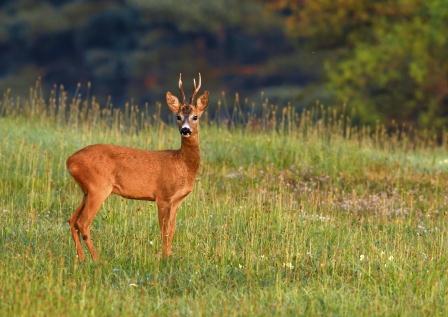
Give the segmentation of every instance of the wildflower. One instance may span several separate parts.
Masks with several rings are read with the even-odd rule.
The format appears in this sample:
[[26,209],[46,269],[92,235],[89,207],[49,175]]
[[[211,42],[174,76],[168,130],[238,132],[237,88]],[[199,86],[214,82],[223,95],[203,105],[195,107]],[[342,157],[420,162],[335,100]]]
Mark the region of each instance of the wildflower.
[[233,179],[238,178],[241,176],[241,173],[237,171],[232,171],[234,172],[231,172],[224,176],[227,178]]
[[286,268],[290,269],[290,270],[294,269],[294,267],[291,262],[287,263],[283,263],[283,267]]
[[395,260],[393,259],[395,258],[391,255],[392,256],[389,256],[388,260],[391,261]]
[[238,265],[239,269],[243,269],[245,267],[243,265],[239,264]]
[[361,254],[359,260],[360,258],[361,263],[363,260],[364,262],[365,256],[364,254]]

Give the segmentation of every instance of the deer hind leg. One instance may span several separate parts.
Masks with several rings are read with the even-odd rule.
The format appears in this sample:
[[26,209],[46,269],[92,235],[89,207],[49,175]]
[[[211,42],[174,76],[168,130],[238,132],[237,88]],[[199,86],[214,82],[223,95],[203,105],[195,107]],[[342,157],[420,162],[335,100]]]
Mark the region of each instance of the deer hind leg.
[[102,191],[91,191],[87,193],[84,207],[77,220],[76,224],[83,239],[94,261],[98,259],[97,253],[93,245],[90,232],[90,227],[96,215],[105,199],[111,194],[111,190],[104,190]]
[[176,223],[176,219],[177,209],[182,199],[180,199],[174,203],[170,203],[160,202],[157,203],[158,207],[158,214],[159,224],[161,232],[162,244],[162,257],[169,257],[172,253],[172,243],[175,231]]
[[81,213],[84,207],[86,199],[86,195],[84,195],[82,202],[72,215],[68,221],[68,222],[70,226],[71,234],[74,241],[77,254],[79,260],[84,260],[85,256],[83,250],[80,240],[79,234],[79,230],[76,224],[77,221],[80,213]]

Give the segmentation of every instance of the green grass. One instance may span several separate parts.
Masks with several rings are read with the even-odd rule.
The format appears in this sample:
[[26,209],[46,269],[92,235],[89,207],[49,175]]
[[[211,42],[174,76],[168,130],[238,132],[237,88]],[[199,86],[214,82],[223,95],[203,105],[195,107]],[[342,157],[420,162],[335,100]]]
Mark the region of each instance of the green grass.
[[446,316],[448,304],[448,225],[446,221],[448,202],[448,152],[442,148],[423,146],[411,151],[385,135],[381,147],[369,137],[346,139],[337,134],[318,133],[317,126],[305,134],[299,128],[284,132],[253,132],[247,128],[227,129],[204,124],[201,131],[202,166],[193,192],[179,209],[172,259],[163,260],[159,257],[160,245],[155,206],[151,203],[110,197],[93,223],[92,235],[101,257],[100,263],[78,263],[66,221],[81,199],[80,191],[65,169],[65,161],[69,154],[88,144],[104,142],[151,149],[176,148],[180,142],[177,130],[161,125],[128,132],[113,128],[59,124],[36,115],[24,116],[0,117],[0,316],[172,316],[331,315],[354,316],[413,315]]

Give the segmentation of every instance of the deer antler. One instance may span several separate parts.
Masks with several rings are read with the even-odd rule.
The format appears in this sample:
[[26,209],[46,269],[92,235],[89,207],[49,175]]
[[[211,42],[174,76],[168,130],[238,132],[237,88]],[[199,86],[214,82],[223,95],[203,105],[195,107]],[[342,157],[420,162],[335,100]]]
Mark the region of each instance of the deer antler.
[[199,80],[198,85],[196,85],[196,81],[197,80],[193,79],[194,87],[193,93],[190,100],[190,104],[193,104],[194,99],[196,95],[199,91],[201,87],[201,75],[199,72]]
[[182,75],[180,72],[179,79],[179,89],[182,96],[183,101],[182,102],[184,105],[186,102],[186,97],[183,89],[183,85],[181,77]]

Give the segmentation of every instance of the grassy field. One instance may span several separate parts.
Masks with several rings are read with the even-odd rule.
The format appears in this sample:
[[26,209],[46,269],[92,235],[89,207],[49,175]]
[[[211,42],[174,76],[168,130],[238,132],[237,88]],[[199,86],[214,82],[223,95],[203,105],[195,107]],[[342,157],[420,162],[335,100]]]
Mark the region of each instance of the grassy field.
[[444,316],[448,315],[448,225],[446,219],[448,208],[448,151],[442,147],[417,145],[393,135],[358,133],[349,138],[331,127],[314,124],[278,129],[227,128],[216,124],[202,124],[201,133],[202,167],[194,190],[179,209],[172,259],[162,260],[159,255],[160,245],[156,211],[153,203],[110,197],[94,221],[92,235],[101,257],[99,263],[78,263],[66,220],[80,201],[81,193],[65,169],[65,159],[75,150],[92,143],[111,143],[151,149],[177,148],[181,140],[173,125],[147,124],[140,129],[129,129],[120,124],[104,124],[85,113],[86,123],[73,122],[51,110],[51,97],[44,117],[38,109],[43,100],[30,102],[15,100],[14,104],[25,104],[18,114],[4,98],[0,124],[0,316],[212,316],[331,315],[354,316],[413,315]]

